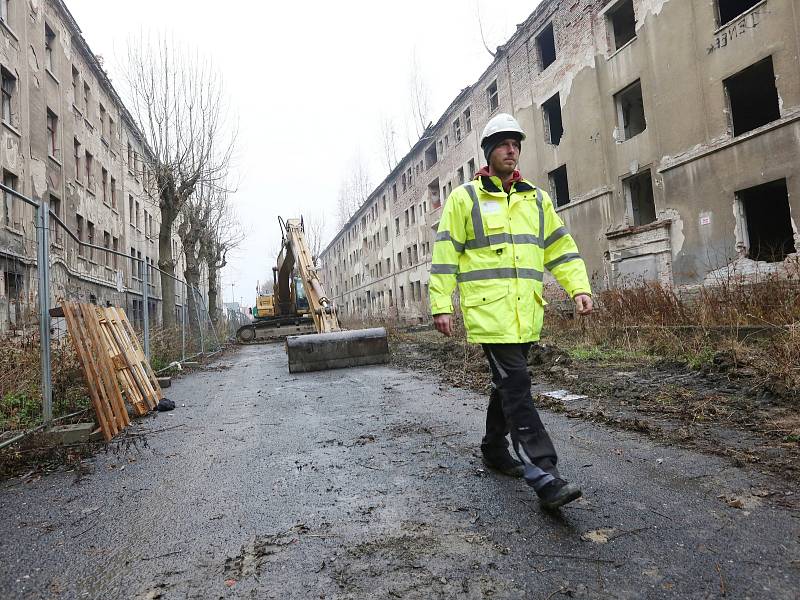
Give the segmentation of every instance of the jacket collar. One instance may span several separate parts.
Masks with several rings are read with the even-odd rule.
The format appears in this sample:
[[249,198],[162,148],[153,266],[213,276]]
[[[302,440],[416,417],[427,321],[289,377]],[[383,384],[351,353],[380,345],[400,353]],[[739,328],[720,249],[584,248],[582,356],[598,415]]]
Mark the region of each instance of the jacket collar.
[[[499,177],[480,174],[476,178],[479,182],[482,189],[491,194],[499,194],[506,195],[502,188],[502,183]],[[529,182],[523,179],[521,179],[514,182],[511,189],[511,193],[518,192],[527,192],[535,189],[535,187]]]

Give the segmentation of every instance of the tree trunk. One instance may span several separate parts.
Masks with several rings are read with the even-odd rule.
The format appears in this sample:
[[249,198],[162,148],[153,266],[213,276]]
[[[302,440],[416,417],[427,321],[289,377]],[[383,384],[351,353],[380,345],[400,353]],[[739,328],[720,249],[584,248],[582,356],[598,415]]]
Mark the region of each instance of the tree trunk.
[[218,307],[220,303],[218,302],[219,294],[219,290],[217,284],[217,267],[214,261],[208,261],[208,309],[211,320],[216,325],[218,325],[220,320],[221,312]]
[[175,272],[175,262],[172,253],[172,226],[176,217],[173,211],[167,210],[162,207],[161,212],[161,222],[159,232],[159,253],[158,268],[164,272],[160,273],[162,302],[162,323],[165,328],[174,327],[176,323],[175,314],[175,299],[176,283],[174,278]]

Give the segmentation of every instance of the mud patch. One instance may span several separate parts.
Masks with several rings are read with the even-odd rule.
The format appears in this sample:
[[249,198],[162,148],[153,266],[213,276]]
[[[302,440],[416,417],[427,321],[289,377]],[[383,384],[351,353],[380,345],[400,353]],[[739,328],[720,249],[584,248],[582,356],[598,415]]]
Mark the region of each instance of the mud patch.
[[227,582],[235,582],[260,573],[264,565],[272,557],[298,541],[295,537],[284,534],[277,534],[265,536],[257,536],[243,545],[240,552],[236,556],[227,558],[224,564],[224,577]]

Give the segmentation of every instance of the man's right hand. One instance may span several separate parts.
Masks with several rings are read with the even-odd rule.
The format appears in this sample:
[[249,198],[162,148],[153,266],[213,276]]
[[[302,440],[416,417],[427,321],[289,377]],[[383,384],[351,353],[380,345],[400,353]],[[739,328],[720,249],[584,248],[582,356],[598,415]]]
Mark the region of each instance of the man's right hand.
[[451,314],[439,314],[434,316],[434,323],[435,327],[439,332],[448,337],[452,336],[453,331],[452,316]]

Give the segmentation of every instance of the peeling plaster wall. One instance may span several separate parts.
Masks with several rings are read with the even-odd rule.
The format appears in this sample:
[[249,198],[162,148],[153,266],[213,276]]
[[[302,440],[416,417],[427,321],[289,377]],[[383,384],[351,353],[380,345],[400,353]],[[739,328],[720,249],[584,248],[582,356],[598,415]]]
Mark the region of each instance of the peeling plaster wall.
[[[441,187],[454,179],[455,170],[472,156],[483,165],[478,134],[490,116],[485,89],[496,79],[499,91],[499,111],[513,112],[528,133],[519,164],[524,175],[547,190],[550,185],[548,173],[563,165],[567,166],[571,202],[557,209],[577,241],[589,269],[598,282],[612,281],[615,269],[635,269],[635,261],[655,269],[657,279],[679,285],[700,284],[708,273],[736,260],[737,221],[732,211],[737,190],[786,177],[794,229],[800,213],[800,39],[800,8],[794,0],[767,0],[721,28],[717,22],[715,0],[633,0],[637,21],[635,38],[615,51],[607,16],[618,0],[544,0],[498,52],[494,62],[425,135],[434,143],[452,131],[452,122],[468,105],[472,111],[472,134],[425,173],[409,197],[401,197],[386,216],[380,213],[373,229],[387,225],[394,245],[380,255],[393,258],[400,246],[431,240],[430,229],[404,230],[395,240],[393,219],[411,205],[427,198],[427,183],[438,176]],[[766,57],[772,56],[780,102],[781,120],[733,139],[723,80]],[[336,291],[337,302],[348,304],[376,285],[366,277],[355,291],[343,292],[343,284],[356,267],[363,277],[363,264],[352,266],[345,258],[361,244],[362,232],[350,236],[369,206],[340,231],[323,254],[325,284]],[[632,216],[622,180],[649,168],[660,238],[656,242],[637,243],[652,230],[632,227]],[[614,95],[640,79],[647,127],[641,134],[622,141]],[[565,133],[557,147],[546,142],[541,103],[559,92]],[[534,39],[549,23],[553,23],[557,52],[556,62],[542,70]],[[369,199],[368,206],[399,181],[404,167],[397,167]],[[427,309],[422,303],[392,314],[417,317]],[[428,143],[417,146],[405,160],[414,165],[423,155]],[[425,224],[434,228],[442,211],[429,212]],[[393,271],[389,281],[408,280]],[[630,264],[613,264],[615,257]],[[641,259],[633,251],[634,246],[641,249]]]
[[[60,216],[71,232],[77,231],[77,215],[94,224],[96,246],[104,245],[104,231],[118,240],[118,250],[129,255],[131,247],[157,264],[160,214],[141,169],[128,169],[127,144],[131,143],[135,154],[141,157],[148,155],[103,73],[98,58],[88,51],[74,22],[59,0],[11,1],[8,23],[0,23],[0,65],[16,77],[11,121],[0,125],[0,167],[17,176],[19,192],[35,199],[59,199],[61,205]],[[52,225],[51,286],[53,298],[69,297],[113,303],[131,309],[131,298],[138,296],[140,284],[132,279],[131,261],[120,257],[116,263],[120,273],[104,264],[100,251],[96,251],[94,259],[79,256],[76,245],[56,225]],[[36,251],[33,207],[21,203],[20,227],[7,227],[0,223],[0,271],[26,265],[25,294],[28,304],[35,301],[35,263]],[[141,217],[139,229],[130,225],[129,196],[153,217],[153,233],[148,239]],[[56,148],[51,154],[46,123],[48,109],[58,117]],[[56,34],[52,50],[52,69],[46,68],[45,23]],[[87,151],[93,156],[94,169],[87,183],[85,172],[85,155]],[[153,277],[150,297],[160,298],[160,280]],[[73,140],[80,141],[80,168],[76,169]],[[116,184],[116,206],[111,206],[110,187],[112,177]],[[107,191],[104,202],[102,182],[102,168],[108,170]],[[2,318],[4,301],[0,297],[0,331],[9,325]],[[84,82],[90,87],[89,106],[84,103]],[[100,103],[106,111],[106,127],[100,124]],[[78,73],[77,87],[73,89],[73,67]]]

